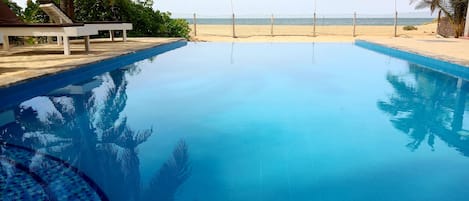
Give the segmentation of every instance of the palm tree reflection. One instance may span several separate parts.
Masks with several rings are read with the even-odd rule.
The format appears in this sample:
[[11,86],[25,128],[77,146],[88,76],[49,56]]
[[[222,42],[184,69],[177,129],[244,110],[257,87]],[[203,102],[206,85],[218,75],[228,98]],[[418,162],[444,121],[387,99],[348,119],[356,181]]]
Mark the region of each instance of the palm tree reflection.
[[[116,70],[68,88],[68,89],[57,90],[49,95],[35,98],[36,100],[27,101],[15,107],[16,122],[0,128],[0,141],[23,146],[42,151],[65,160],[85,173],[99,185],[111,200],[141,200],[140,163],[137,151],[138,146],[146,141],[153,133],[152,129],[137,131],[133,130],[128,126],[126,117],[121,114],[126,105],[127,97],[126,91],[128,83],[126,76],[132,76],[140,72],[137,66],[130,67]],[[155,177],[147,191],[144,196],[153,200],[173,200],[178,188],[190,175],[188,151],[186,143],[182,139],[176,147],[170,160],[168,160]],[[99,87],[87,89],[83,86],[89,86],[97,79],[101,80]],[[37,101],[41,104],[35,108]]]
[[401,74],[388,73],[387,79],[395,91],[386,101],[379,101],[377,104],[380,109],[391,116],[391,121],[394,127],[408,135],[413,140],[406,145],[409,149],[413,151],[419,148],[424,140],[433,150],[436,137],[446,142],[449,146],[454,147],[465,155],[469,157],[469,143],[460,135],[464,131],[462,122],[465,109],[466,96],[468,88],[467,82],[460,79],[448,76],[419,66],[414,64],[409,64],[409,69],[407,73]]
[[159,171],[156,175],[151,181],[149,186],[145,192],[142,200],[147,200],[170,201],[175,200],[175,196],[179,187],[190,177],[191,173],[191,169],[188,152],[188,148],[185,141],[181,140],[178,144],[173,152],[171,157],[165,162]]

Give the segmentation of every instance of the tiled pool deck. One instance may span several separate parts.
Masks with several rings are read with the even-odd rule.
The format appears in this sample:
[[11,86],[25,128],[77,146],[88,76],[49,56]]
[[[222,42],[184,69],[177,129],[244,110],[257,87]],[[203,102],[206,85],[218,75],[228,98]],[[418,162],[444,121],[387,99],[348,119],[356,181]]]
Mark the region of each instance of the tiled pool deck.
[[362,40],[384,46],[389,47],[408,52],[414,53],[433,58],[469,67],[469,39],[456,39],[438,38],[432,37],[430,38],[391,38],[383,39],[385,38],[374,39],[370,38],[360,39]]
[[15,47],[8,51],[0,51],[0,87],[4,87],[38,77],[62,72],[87,64],[92,63],[141,50],[181,40],[177,38],[129,38],[127,42],[117,41],[112,42],[108,40],[93,40],[91,44],[91,52],[85,53],[82,43],[72,43],[71,47],[72,55],[68,56],[63,55],[63,51],[62,47],[55,44],[40,45],[32,46]]

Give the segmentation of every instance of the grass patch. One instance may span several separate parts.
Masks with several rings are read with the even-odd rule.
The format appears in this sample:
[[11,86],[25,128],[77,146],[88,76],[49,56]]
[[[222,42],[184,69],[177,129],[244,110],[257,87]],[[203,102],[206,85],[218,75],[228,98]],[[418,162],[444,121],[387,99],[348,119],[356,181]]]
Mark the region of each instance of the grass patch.
[[414,26],[405,26],[404,25],[403,30],[407,31],[418,30],[418,28]]

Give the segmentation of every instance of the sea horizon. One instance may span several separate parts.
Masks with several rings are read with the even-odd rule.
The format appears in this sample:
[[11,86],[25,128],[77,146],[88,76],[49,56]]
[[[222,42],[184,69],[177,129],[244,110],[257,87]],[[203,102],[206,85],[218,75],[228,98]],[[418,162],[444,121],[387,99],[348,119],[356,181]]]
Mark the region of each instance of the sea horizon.
[[[370,18],[362,17],[364,18],[357,17],[356,25],[384,26],[394,25],[394,18]],[[286,17],[282,18],[274,18],[274,25],[313,25],[313,18],[303,18]],[[316,25],[321,26],[346,25],[353,25],[353,18],[328,18],[318,17],[316,20]],[[271,25],[271,18],[253,18],[242,17],[234,19],[237,25]],[[232,18],[196,18],[197,24],[204,25],[232,25]],[[433,18],[398,18],[398,25],[405,25],[403,26],[412,25],[420,25],[430,23],[435,19]],[[186,20],[190,24],[194,24],[192,18],[181,18]]]

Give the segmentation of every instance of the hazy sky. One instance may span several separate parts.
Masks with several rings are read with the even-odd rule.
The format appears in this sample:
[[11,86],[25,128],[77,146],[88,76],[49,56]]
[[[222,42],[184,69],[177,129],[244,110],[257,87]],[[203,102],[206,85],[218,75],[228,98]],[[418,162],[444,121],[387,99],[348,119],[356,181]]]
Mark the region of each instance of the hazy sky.
[[[232,0],[235,13],[239,15],[267,15],[271,13],[285,15],[308,15],[313,13],[315,5],[314,0]],[[360,14],[392,14],[394,10],[394,0],[316,0],[317,12],[324,15],[331,14],[350,14],[355,11]],[[202,15],[212,16],[231,13],[231,0],[155,0],[154,8],[163,11],[170,11],[176,16],[185,16],[195,12]],[[397,0],[397,8],[400,13],[408,13],[415,12],[429,14],[428,10],[414,10],[414,5],[409,5],[409,0]],[[27,0],[13,0],[23,6]]]

